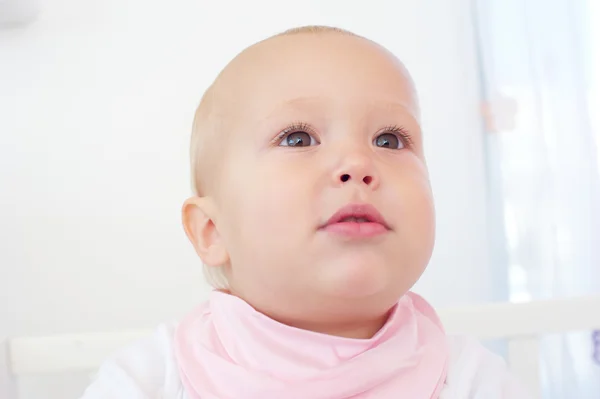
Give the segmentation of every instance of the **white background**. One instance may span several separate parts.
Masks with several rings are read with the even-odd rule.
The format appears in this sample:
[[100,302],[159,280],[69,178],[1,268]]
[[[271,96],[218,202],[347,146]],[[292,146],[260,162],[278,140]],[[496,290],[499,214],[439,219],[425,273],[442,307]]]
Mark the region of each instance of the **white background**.
[[193,113],[201,95],[225,63],[246,46],[269,35],[294,26],[306,24],[329,24],[349,29],[384,44],[405,62],[415,78],[421,97],[426,144],[438,211],[438,240],[431,266],[416,289],[438,306],[501,299],[505,288],[493,284],[495,277],[488,263],[483,133],[479,113],[479,80],[469,0],[385,1],[252,1],[169,1],[115,0],[95,1],[57,0],[40,3],[40,17],[30,26],[0,30],[0,337],[147,327],[180,316],[205,297],[208,289],[203,280],[200,264],[182,232],[179,213],[182,202],[189,195],[188,142]]

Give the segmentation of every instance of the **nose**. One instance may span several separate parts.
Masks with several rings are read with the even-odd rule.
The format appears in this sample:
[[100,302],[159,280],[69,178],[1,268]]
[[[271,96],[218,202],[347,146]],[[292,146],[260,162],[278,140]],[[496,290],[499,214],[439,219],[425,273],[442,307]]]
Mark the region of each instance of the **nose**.
[[351,184],[358,184],[375,190],[379,185],[379,177],[372,159],[369,155],[360,153],[353,153],[351,154],[346,154],[342,161],[340,166],[336,170],[333,176],[334,184],[340,186]]
[[[363,183],[367,185],[371,185],[373,181],[373,176],[368,175],[364,176],[360,179],[360,174],[355,174],[356,178],[357,176],[360,181],[361,179]],[[343,174],[340,176],[340,180],[343,184],[353,179],[352,175],[345,173],[347,174]]]

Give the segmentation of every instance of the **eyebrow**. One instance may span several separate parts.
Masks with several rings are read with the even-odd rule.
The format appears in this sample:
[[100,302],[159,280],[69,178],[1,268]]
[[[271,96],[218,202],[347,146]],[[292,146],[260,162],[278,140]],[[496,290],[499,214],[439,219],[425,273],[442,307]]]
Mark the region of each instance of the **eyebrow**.
[[[311,105],[315,104],[323,106],[327,102],[327,98],[320,96],[311,96],[309,97],[297,97],[283,102],[279,104],[264,117],[263,120],[269,119],[281,112],[282,110],[303,108],[307,105]],[[404,114],[408,114],[416,123],[420,125],[418,114],[418,110],[413,109],[412,104],[405,104],[394,99],[386,100],[382,100],[376,99],[369,102],[372,109],[387,109]]]
[[282,110],[304,108],[306,105],[319,104],[323,105],[326,102],[324,97],[316,96],[311,96],[309,97],[297,97],[283,102],[278,104],[268,113],[266,117],[262,118],[264,120],[270,119],[275,115],[279,114]]

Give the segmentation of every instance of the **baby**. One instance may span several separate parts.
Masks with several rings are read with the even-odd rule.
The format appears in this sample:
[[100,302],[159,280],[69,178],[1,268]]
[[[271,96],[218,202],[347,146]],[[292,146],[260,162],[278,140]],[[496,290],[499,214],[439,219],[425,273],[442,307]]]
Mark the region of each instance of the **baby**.
[[470,339],[447,337],[434,310],[425,300],[409,291],[425,270],[432,254],[435,232],[434,206],[424,154],[418,102],[411,77],[400,61],[380,45],[346,31],[327,27],[304,27],[288,31],[251,46],[232,60],[207,90],[196,113],[191,144],[192,172],[196,195],[185,202],[182,213],[185,230],[215,287],[210,299],[174,326],[162,326],[154,335],[115,355],[105,363],[83,398],[290,399],[401,398],[422,399],[517,399],[526,397],[501,360]]

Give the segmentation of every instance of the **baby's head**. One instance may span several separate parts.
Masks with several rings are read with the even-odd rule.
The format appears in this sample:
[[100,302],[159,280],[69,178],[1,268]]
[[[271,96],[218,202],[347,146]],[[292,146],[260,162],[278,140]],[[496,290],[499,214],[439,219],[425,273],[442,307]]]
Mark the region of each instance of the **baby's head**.
[[292,326],[334,334],[353,336],[368,335],[380,327],[389,309],[411,288],[423,272],[431,256],[434,240],[434,209],[422,143],[417,99],[411,78],[401,62],[384,48],[362,37],[333,28],[311,27],[292,30],[250,46],[231,61],[204,95],[195,117],[191,150],[193,181],[197,195],[186,202],[183,208],[184,228],[210,275],[222,275],[221,286],[270,317]]

